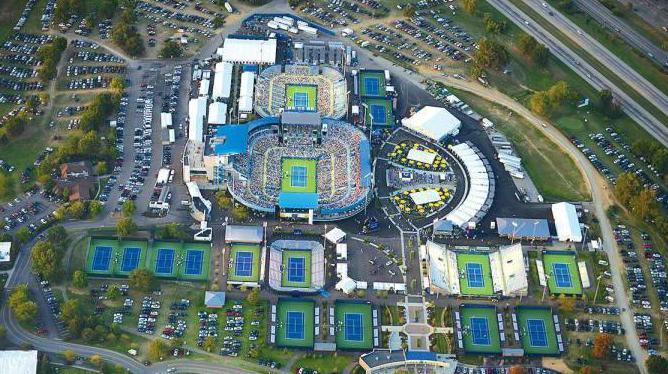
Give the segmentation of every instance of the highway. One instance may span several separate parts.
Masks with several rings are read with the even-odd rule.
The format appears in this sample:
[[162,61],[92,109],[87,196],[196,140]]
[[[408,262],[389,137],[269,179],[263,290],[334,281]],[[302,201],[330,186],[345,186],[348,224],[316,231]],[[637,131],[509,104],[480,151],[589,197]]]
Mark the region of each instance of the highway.
[[533,36],[538,41],[547,46],[553,55],[571,68],[594,88],[598,90],[609,89],[627,114],[651,135],[664,145],[668,147],[668,128],[660,121],[629,96],[626,92],[615,85],[608,79],[562,42],[553,36],[514,5],[502,0],[488,0],[488,2],[508,18],[519,26],[524,31]]
[[646,56],[652,59],[666,68],[668,68],[668,53],[637,32],[629,25],[620,18],[614,15],[611,11],[598,1],[582,0],[574,0],[574,2],[580,9],[625,40],[629,44],[633,47],[641,51]]

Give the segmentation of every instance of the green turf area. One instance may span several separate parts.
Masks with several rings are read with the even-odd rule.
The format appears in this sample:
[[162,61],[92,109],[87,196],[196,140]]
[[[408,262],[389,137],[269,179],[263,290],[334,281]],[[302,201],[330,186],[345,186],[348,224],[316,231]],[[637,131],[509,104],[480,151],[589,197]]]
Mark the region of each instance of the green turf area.
[[[463,338],[464,348],[467,353],[490,354],[501,353],[501,347],[496,309],[496,307],[489,305],[465,305],[460,306],[460,311],[461,325],[463,330]],[[475,344],[473,340],[473,335],[471,331],[471,318],[482,318],[487,320],[489,344]]]
[[[387,93],[385,88],[386,84],[384,72],[376,71],[366,71],[362,70],[359,74],[359,88],[360,96],[366,96],[385,97]],[[368,79],[378,79],[378,93],[368,91],[365,81]]]
[[[357,303],[353,302],[337,301],[335,305],[336,341],[337,349],[369,350],[373,348],[373,332],[372,307],[370,303]],[[345,329],[345,315],[350,313],[362,315],[362,340],[346,340]]]
[[19,19],[27,1],[28,0],[18,0],[14,1],[0,1],[0,42],[4,42],[13,32],[13,28],[16,24]]
[[[255,282],[259,281],[261,248],[257,245],[241,244],[232,244],[230,251],[230,260],[232,265],[228,277],[228,281],[243,282]],[[238,252],[248,252],[252,254],[252,268],[251,275],[249,276],[240,275],[236,274],[236,261]]]
[[[582,286],[574,252],[570,251],[544,251],[542,260],[546,277],[549,277],[548,282],[549,291],[553,294],[582,295]],[[570,273],[571,285],[570,287],[558,287],[556,277],[553,271],[554,267],[554,264],[564,264],[568,266],[568,272]]]
[[[373,104],[374,105],[384,106],[385,110],[385,120],[380,119],[375,117],[373,119],[373,125],[374,129],[378,127],[387,127],[395,125],[395,119],[393,114],[392,105],[392,100],[384,98],[373,98],[367,97],[362,100],[371,108]],[[366,111],[366,120],[369,125],[371,122],[371,109]]]
[[[312,349],[314,342],[314,302],[305,300],[295,300],[279,299],[277,307],[276,345],[282,347],[305,348]],[[304,317],[303,332],[303,339],[293,338],[288,338],[287,333],[287,318],[288,312],[302,312]]]
[[[290,109],[311,110],[316,110],[317,106],[317,85],[286,84],[286,108]],[[305,95],[307,96],[307,107],[296,107],[294,98],[296,93],[298,96]]]
[[[281,161],[282,172],[281,191],[284,192],[312,193],[316,193],[316,171],[317,161],[312,159],[292,158],[283,158]],[[305,181],[304,185],[293,185],[292,174],[294,170],[301,169],[305,172]]]
[[[282,250],[282,263],[283,267],[282,276],[282,287],[308,288],[311,286],[311,252],[306,250]],[[304,258],[304,282],[288,281],[288,266],[290,258]]]
[[[488,254],[465,252],[457,253],[457,259],[458,271],[460,275],[460,292],[462,295],[485,296],[489,296],[493,295],[493,288],[491,271]],[[467,264],[479,264],[482,268],[483,287],[470,286],[466,270]]]
[[[517,321],[519,326],[521,339],[523,348],[526,354],[533,355],[558,355],[559,351],[556,334],[551,310],[547,307],[518,306],[516,309]],[[530,337],[528,331],[528,320],[542,320],[544,324],[547,338],[547,346],[532,346]]]

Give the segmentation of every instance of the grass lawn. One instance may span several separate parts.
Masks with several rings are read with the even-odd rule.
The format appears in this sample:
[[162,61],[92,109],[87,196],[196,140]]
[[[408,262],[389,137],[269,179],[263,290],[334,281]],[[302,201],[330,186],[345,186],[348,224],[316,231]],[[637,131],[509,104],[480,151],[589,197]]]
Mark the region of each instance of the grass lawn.
[[[312,349],[314,342],[314,301],[303,299],[299,300],[285,299],[279,299],[277,307],[276,346],[281,347],[301,348]],[[291,323],[288,318],[289,314],[295,321]]]
[[[312,254],[311,251],[306,250],[282,250],[282,262],[283,266],[282,277],[282,281],[281,285],[284,287],[288,287],[307,288],[311,286],[311,258]],[[294,270],[290,263],[291,261],[295,261]],[[300,282],[299,277],[303,272],[303,278]],[[303,268],[299,263],[303,261]],[[292,271],[294,275],[290,275]],[[293,276],[297,278],[290,278]]]
[[281,161],[282,172],[281,191],[284,192],[311,193],[316,193],[316,171],[317,161],[312,159],[290,158],[283,158]]
[[30,14],[24,26],[21,31],[27,33],[37,34],[42,33],[41,28],[41,16],[42,16],[48,0],[37,0],[37,1]]
[[335,325],[337,349],[370,350],[373,346],[372,307],[370,303],[338,302],[335,305]]
[[489,256],[486,254],[466,252],[460,253],[457,256],[458,271],[460,275],[460,293],[463,295],[488,296],[493,295],[493,287],[491,270],[489,260]]
[[[232,267],[228,277],[228,281],[249,282],[257,282],[259,279],[261,250],[259,245],[241,244],[232,244],[230,251],[230,258],[232,263]],[[244,264],[240,265],[239,257],[240,255],[243,259]],[[250,262],[250,269],[248,269],[247,263]],[[250,260],[247,260],[248,256],[250,256]]]
[[296,370],[301,367],[316,370],[320,373],[327,374],[334,374],[343,373],[346,367],[353,362],[357,361],[358,357],[349,356],[340,354],[335,355],[329,354],[311,354],[313,355],[308,355],[301,358],[296,361],[292,369]]
[[543,264],[546,278],[548,276],[548,285],[549,289],[552,294],[582,295],[582,286],[574,252],[568,251],[543,251]]
[[317,85],[286,84],[286,107],[291,109],[306,110],[316,110],[317,106]]
[[431,334],[431,340],[432,344],[431,351],[439,353],[450,353],[450,347],[447,338],[445,334],[437,333]]
[[359,72],[359,84],[360,96],[385,97],[387,93],[386,92],[385,85],[386,85],[384,72],[378,71],[367,71],[363,70]]
[[501,346],[497,318],[496,307],[492,305],[481,305],[465,304],[460,307],[461,324],[463,331],[464,350],[468,353],[487,354],[495,354],[501,352]]
[[[517,319],[519,326],[522,345],[525,352],[530,355],[554,355],[559,354],[559,349],[557,343],[557,339],[551,309],[547,307],[518,306],[516,309]],[[529,333],[528,321],[532,321],[531,323],[535,332],[533,340]],[[540,333],[540,325],[544,326],[544,334]]]
[[381,316],[380,325],[401,325],[398,307],[395,305],[383,305],[379,306],[380,318]]
[[[4,42],[7,38],[7,37],[13,33],[13,28],[20,17],[22,12],[28,0],[17,0],[15,1],[4,1],[0,2],[0,42]],[[35,11],[33,8],[33,12]]]

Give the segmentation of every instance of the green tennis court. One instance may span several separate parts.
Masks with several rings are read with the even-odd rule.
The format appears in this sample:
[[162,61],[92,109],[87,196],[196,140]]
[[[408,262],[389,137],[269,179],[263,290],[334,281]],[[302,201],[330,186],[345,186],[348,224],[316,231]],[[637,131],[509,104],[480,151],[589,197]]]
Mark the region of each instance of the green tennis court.
[[107,239],[91,238],[88,250],[86,262],[86,272],[92,275],[113,275],[113,259],[119,250],[119,241],[114,239]]
[[364,97],[365,96],[384,97],[387,95],[386,88],[385,74],[381,71],[368,71],[362,70],[359,74],[359,83],[360,95]]
[[282,287],[308,288],[311,286],[311,258],[312,254],[310,250],[282,250],[282,264],[283,268],[282,273]]
[[260,267],[260,261],[261,251],[259,245],[241,244],[232,244],[230,251],[230,260],[232,265],[228,277],[228,281],[245,282],[255,282],[259,281]]
[[311,111],[316,109],[317,103],[317,85],[286,84],[286,109],[293,109],[305,111]]
[[369,109],[366,112],[366,123],[370,125],[373,117],[373,128],[393,126],[395,123],[392,106],[392,100],[384,98],[373,98],[367,97],[362,100],[367,104]]
[[531,306],[519,306],[515,309],[522,345],[526,354],[533,355],[559,355],[559,350],[552,312],[549,307]]
[[144,268],[147,254],[147,242],[143,240],[122,240],[118,246],[113,260],[114,266],[113,274],[123,276],[128,276],[130,272],[138,268]]
[[207,243],[195,242],[183,242],[182,259],[178,265],[177,269],[178,279],[191,280],[208,280],[210,260],[211,245]]
[[312,349],[314,344],[314,302],[309,300],[297,300],[279,299],[277,307],[276,345],[280,347],[305,348]]
[[497,318],[496,307],[492,305],[479,305],[465,304],[460,307],[460,315],[463,339],[464,349],[467,353],[490,354],[494,354],[501,353],[501,345]]
[[156,277],[169,278],[176,278],[177,274],[178,274],[176,265],[179,258],[182,258],[183,245],[179,242],[159,241],[155,241],[152,247],[149,251],[148,269],[154,273]]
[[335,322],[336,340],[337,348],[343,349],[360,350],[367,350],[373,348],[373,344],[372,307],[370,303],[362,303],[341,301],[337,301],[335,305]]
[[462,295],[481,296],[493,296],[493,288],[491,271],[488,254],[468,252],[459,252],[457,255],[457,260],[460,283],[460,292]]
[[547,281],[549,289],[552,294],[582,295],[582,286],[576,259],[575,253],[571,251],[543,251],[543,263],[545,276],[548,277]]
[[281,187],[282,192],[315,193],[316,191],[316,169],[317,161],[312,159],[294,158],[283,158],[281,161],[282,174]]

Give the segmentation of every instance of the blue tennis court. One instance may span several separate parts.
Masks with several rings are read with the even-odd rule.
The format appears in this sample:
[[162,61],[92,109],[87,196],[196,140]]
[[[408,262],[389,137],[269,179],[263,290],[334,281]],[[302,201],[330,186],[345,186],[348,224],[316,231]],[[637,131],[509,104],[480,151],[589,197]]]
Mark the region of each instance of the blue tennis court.
[[531,346],[536,347],[547,347],[548,344],[546,330],[544,321],[540,319],[527,319],[527,327]]
[[304,313],[299,311],[288,311],[286,317],[286,339],[304,339]]
[[235,262],[235,275],[240,276],[246,277],[252,275],[252,270],[253,252],[237,252]]
[[484,281],[483,276],[482,265],[478,263],[466,263],[466,274],[469,287],[473,287],[480,288],[484,287]]
[[572,287],[572,283],[571,276],[568,265],[563,263],[553,263],[553,273],[557,287]]
[[362,314],[358,313],[345,313],[344,324],[344,334],[345,340],[350,341],[363,341]]
[[95,251],[92,264],[92,271],[104,271],[108,270],[112,254],[112,247],[95,247]]
[[200,275],[202,272],[203,256],[203,252],[198,250],[188,250],[186,253],[185,266],[184,273],[187,275]]
[[376,96],[379,95],[379,79],[375,77],[366,77],[364,80],[366,95],[372,96]]
[[156,273],[167,274],[171,274],[173,270],[173,266],[175,250],[173,249],[168,249],[162,248],[157,251],[155,271]]
[[308,100],[309,98],[308,93],[304,92],[294,92],[293,97],[293,101],[295,108],[299,108],[303,109],[308,107]]
[[307,168],[303,166],[291,166],[291,183],[292,187],[306,187]]
[[387,121],[386,114],[385,106],[376,104],[371,104],[370,107],[370,111],[373,118],[373,123],[376,124],[386,124]]
[[304,282],[305,278],[305,258],[301,257],[290,257],[288,260],[288,272],[287,276],[289,282]]
[[488,322],[486,318],[478,317],[470,317],[470,323],[472,338],[472,343],[478,345],[491,345]]
[[123,257],[121,267],[121,272],[130,272],[138,267],[141,254],[141,249],[134,247],[129,247],[124,249]]

